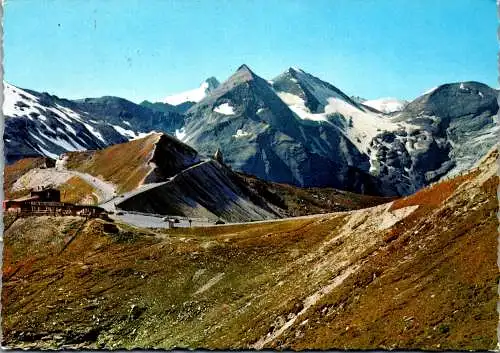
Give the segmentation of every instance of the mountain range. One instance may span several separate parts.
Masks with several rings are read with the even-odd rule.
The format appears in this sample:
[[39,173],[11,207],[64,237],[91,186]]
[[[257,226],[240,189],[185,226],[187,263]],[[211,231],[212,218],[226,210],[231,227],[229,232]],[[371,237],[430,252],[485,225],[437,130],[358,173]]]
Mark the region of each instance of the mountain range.
[[139,138],[153,131],[168,133],[192,147],[204,156],[211,156],[220,148],[227,165],[234,169],[266,180],[306,187],[330,187],[374,195],[407,195],[439,179],[457,174],[469,168],[497,142],[498,91],[480,82],[463,82],[444,84],[410,102],[388,99],[369,101],[359,98],[352,98],[333,85],[299,69],[290,68],[272,80],[263,79],[243,64],[230,78],[220,84],[215,78],[208,78],[198,89],[167,97],[161,102],[144,102],[137,104],[121,98],[111,96],[70,100],[6,84],[4,109],[5,121],[5,159],[9,164],[25,157],[46,156],[54,158],[67,151],[93,150]]

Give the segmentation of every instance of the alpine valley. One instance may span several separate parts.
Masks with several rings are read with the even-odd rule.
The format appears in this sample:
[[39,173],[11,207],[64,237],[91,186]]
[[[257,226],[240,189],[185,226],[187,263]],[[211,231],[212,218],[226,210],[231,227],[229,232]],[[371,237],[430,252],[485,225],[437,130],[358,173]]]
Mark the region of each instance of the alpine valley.
[[203,82],[199,88],[164,98],[161,102],[144,102],[136,104],[125,99],[111,96],[70,100],[5,83],[5,100],[3,110],[5,118],[5,159],[9,165],[25,158],[46,157],[57,159],[66,152],[96,150],[144,137],[153,132],[169,134],[193,149],[203,158],[211,156],[219,149],[222,153],[225,164],[233,170],[272,182],[305,187],[330,187],[362,194],[385,196],[408,195],[438,180],[451,177],[469,169],[495,145],[497,138],[498,91],[480,82],[446,83],[409,102],[392,98],[372,100],[350,97],[335,86],[299,69],[291,68],[269,80],[260,77],[244,64],[223,83],[212,77]]

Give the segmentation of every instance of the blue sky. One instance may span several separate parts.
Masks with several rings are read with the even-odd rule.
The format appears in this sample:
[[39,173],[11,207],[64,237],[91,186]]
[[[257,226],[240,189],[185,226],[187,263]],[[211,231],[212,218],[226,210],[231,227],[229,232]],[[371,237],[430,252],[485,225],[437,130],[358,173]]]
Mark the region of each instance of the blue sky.
[[390,96],[411,99],[428,89],[443,83],[475,79],[497,88],[497,73],[496,4],[493,0],[185,0],[6,0],[4,12],[4,61],[5,79],[12,84],[69,98],[115,95],[135,101],[160,99],[166,95],[197,87],[209,75],[224,80],[244,62],[261,76],[270,80],[290,66],[298,67],[335,85],[348,94],[371,98]]

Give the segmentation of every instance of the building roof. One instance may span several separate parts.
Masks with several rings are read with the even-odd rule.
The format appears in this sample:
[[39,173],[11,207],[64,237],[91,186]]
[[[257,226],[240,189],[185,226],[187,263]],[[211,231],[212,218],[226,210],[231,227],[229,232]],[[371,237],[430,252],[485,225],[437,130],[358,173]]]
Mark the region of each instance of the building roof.
[[33,196],[26,196],[19,198],[11,200],[4,200],[7,201],[17,201],[19,202],[24,201],[28,201],[35,200],[39,199],[39,196],[37,195]]
[[59,190],[51,186],[47,186],[45,187],[40,187],[31,189],[31,192],[39,192],[52,191],[59,191]]

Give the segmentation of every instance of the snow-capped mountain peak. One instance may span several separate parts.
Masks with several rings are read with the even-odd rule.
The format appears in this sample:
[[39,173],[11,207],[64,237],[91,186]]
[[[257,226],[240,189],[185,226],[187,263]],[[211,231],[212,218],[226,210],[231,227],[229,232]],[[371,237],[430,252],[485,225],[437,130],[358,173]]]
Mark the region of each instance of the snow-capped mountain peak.
[[[325,107],[329,104],[329,99],[334,98],[342,100],[358,109],[363,110],[361,106],[350,98],[340,90],[334,86],[298,68],[292,67],[274,79],[272,80],[274,89],[282,99],[290,101],[291,100],[297,101],[297,98],[304,101],[304,105],[309,113],[325,113]],[[297,97],[292,97],[292,95]]]
[[286,70],[290,73],[296,73],[298,72],[305,73],[305,71],[298,67],[293,66],[287,69],[289,70]]
[[[36,107],[39,106],[38,98],[24,90],[15,86],[4,81],[4,94],[3,115],[6,116],[13,117],[22,116],[26,114],[30,114],[33,110],[36,114]],[[31,120],[33,117],[31,115]]]
[[198,88],[191,90],[168,96],[163,99],[163,102],[174,106],[179,105],[186,102],[192,102],[196,103],[200,101],[204,98],[211,92],[217,88],[220,84],[218,80],[215,77],[211,77],[202,82],[202,83]]
[[[369,110],[368,107],[353,100],[343,92],[334,86],[302,70],[295,68],[290,68],[273,80],[273,87],[278,95],[298,117],[304,120],[320,121],[334,125],[342,130],[343,134],[362,152],[368,154],[368,144],[381,131],[394,131],[400,127],[385,118],[386,116],[376,111]],[[340,118],[343,123],[338,123]],[[339,124],[343,125],[341,129]]]

